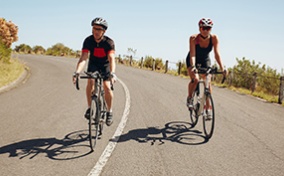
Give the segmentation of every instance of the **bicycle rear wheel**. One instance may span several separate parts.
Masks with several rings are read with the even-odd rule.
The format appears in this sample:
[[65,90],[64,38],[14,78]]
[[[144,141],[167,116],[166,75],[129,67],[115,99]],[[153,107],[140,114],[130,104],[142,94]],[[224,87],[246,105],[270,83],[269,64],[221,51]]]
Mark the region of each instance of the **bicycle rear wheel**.
[[198,113],[200,104],[199,106],[198,94],[197,91],[195,91],[193,97],[193,109],[189,109],[191,122],[191,126],[193,127],[197,124],[198,120],[198,115],[199,117]]
[[100,110],[98,102],[99,101],[95,98],[93,98],[91,104],[90,116],[89,121],[89,141],[91,150],[93,151],[95,147],[97,139],[98,139],[99,127],[98,123],[100,115]]
[[215,115],[214,108],[213,99],[210,93],[208,93],[205,100],[206,100],[204,104],[203,117],[203,124],[205,136],[207,140],[211,138],[213,134],[215,122]]

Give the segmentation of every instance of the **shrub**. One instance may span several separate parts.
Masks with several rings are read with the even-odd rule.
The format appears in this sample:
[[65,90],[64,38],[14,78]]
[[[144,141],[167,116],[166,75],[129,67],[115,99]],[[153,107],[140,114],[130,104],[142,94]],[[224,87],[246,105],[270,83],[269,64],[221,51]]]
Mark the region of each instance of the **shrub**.
[[17,41],[18,39],[18,35],[17,37],[18,31],[18,27],[10,21],[8,23],[4,18],[0,18],[0,60],[2,60],[4,62],[8,62],[10,59],[11,54],[12,50],[10,48],[13,42]]

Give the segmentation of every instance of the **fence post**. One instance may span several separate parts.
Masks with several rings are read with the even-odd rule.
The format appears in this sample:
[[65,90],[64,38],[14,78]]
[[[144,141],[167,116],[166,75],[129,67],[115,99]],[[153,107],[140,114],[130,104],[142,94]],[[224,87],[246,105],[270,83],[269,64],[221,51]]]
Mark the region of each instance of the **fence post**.
[[165,67],[165,73],[169,72],[168,71],[168,60],[166,60]]
[[155,69],[155,59],[153,59],[152,71],[156,70]]
[[117,58],[116,63],[121,63],[121,55],[119,53],[118,60]]
[[284,76],[281,76],[280,79],[280,83],[279,94],[278,103],[281,104],[282,104],[282,102],[284,98]]
[[132,66],[132,54],[130,57],[130,66]]
[[256,86],[257,81],[256,83],[257,78],[257,74],[255,71],[253,74],[253,78],[251,86],[251,92],[252,94],[255,90]]
[[179,62],[178,67],[178,75],[182,74],[181,73],[181,62]]
[[143,57],[141,57],[141,63],[140,68],[143,68]]

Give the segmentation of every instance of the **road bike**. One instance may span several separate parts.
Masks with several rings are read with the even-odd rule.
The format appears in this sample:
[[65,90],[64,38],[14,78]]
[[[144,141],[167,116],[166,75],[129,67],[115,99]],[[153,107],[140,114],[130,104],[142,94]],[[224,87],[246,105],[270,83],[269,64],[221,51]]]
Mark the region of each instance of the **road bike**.
[[[77,76],[83,79],[93,79],[95,82],[95,87],[93,91],[92,92],[91,98],[90,115],[88,123],[89,133],[89,137],[90,147],[92,151],[94,150],[96,143],[97,140],[101,137],[105,121],[106,114],[107,110],[107,107],[105,97],[105,92],[103,86],[103,81],[104,75],[97,71],[95,72],[85,72],[85,75]],[[77,77],[76,82],[76,87],[79,91],[79,80]],[[111,82],[111,88],[113,91],[113,86]]]
[[[207,139],[208,140],[212,137],[214,129],[215,123],[215,112],[213,99],[212,95],[210,91],[210,87],[211,76],[214,74],[223,74],[223,72],[221,72],[217,71],[217,68],[205,68],[197,67],[197,70],[198,74],[204,75],[205,79],[201,76],[194,92],[193,93],[193,108],[189,108],[191,123],[192,127],[194,127],[197,123],[200,116],[202,116],[203,120],[203,128],[206,140]],[[223,75],[222,83],[225,81],[226,77],[224,76]]]

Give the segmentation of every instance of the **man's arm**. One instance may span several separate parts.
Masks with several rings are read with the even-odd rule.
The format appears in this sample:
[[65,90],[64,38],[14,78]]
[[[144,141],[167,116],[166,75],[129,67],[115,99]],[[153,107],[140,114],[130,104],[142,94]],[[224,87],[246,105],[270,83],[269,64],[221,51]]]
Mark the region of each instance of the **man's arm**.
[[82,52],[82,54],[77,64],[76,71],[76,73],[78,73],[82,72],[83,68],[84,69],[86,62],[88,58],[88,52]]
[[115,73],[116,66],[115,59],[115,51],[113,50],[111,50],[108,55],[108,59],[110,64],[110,71],[111,73]]
[[75,74],[74,72],[73,79],[73,83],[76,84],[76,80],[78,76],[79,73],[84,69],[86,62],[86,61],[88,58],[88,52],[82,52],[82,54],[77,64]]

